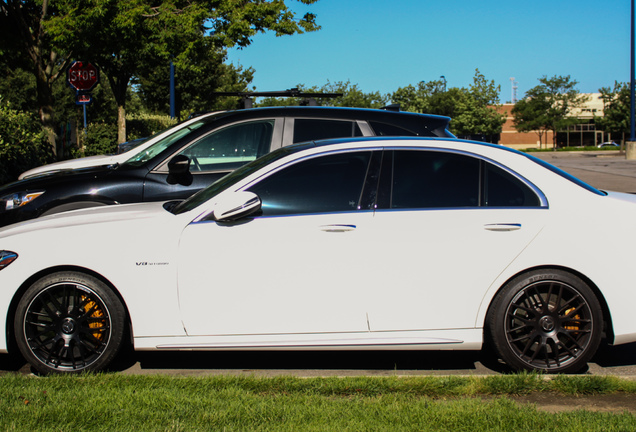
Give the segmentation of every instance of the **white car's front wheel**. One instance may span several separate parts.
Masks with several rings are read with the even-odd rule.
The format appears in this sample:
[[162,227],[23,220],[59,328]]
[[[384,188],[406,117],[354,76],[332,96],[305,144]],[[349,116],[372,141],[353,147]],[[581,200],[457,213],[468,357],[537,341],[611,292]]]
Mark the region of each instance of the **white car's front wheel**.
[[106,284],[93,276],[76,272],[59,272],[41,278],[27,289],[19,302],[14,319],[14,326],[17,345],[25,358],[36,370],[43,374],[60,373],[73,373],[102,370],[112,361],[122,345],[125,322],[125,312],[121,301]]

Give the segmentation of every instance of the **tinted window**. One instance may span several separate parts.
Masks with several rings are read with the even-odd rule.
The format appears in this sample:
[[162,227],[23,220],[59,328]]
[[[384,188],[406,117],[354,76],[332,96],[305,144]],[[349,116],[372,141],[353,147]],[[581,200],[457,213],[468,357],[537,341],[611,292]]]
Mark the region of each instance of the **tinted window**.
[[520,180],[504,170],[489,163],[485,163],[487,168],[484,180],[485,184],[484,191],[483,205],[493,207],[541,206],[538,196],[524,183]]
[[418,133],[393,125],[389,124],[370,121],[369,123],[373,130],[376,136],[416,136]]
[[317,157],[296,163],[262,180],[248,189],[258,195],[262,201],[262,211],[264,216],[276,215],[352,211],[357,210],[370,158],[372,152],[356,152],[354,153],[341,153]]
[[275,120],[264,120],[233,125],[213,132],[203,137],[180,153],[189,157],[191,161],[190,168],[192,172],[235,169],[249,162],[266,153],[270,150],[272,136]]
[[319,119],[295,119],[294,124],[294,128],[293,143],[299,142],[316,140],[334,138],[357,137],[363,135],[356,121],[325,120]]
[[428,151],[395,151],[393,158],[393,177],[391,181],[391,208],[434,208],[457,207],[473,207],[479,205],[480,178],[480,163],[478,159],[460,154]]

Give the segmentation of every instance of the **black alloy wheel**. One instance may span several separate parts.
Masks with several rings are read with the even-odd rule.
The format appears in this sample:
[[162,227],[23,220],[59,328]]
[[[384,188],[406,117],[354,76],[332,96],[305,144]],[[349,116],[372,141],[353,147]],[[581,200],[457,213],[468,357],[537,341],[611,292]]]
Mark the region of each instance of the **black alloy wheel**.
[[18,305],[14,321],[16,340],[20,350],[26,359],[35,369],[44,374],[57,373],[72,373],[101,370],[110,363],[121,347],[124,330],[124,309],[120,301],[104,283],[88,275],[72,272],[64,272],[46,276],[35,283],[25,292]]
[[502,290],[493,303],[487,322],[487,331],[496,350],[502,359],[515,370],[541,371],[551,373],[573,373],[581,371],[598,348],[602,333],[603,320],[601,307],[594,293],[585,282],[576,276],[560,270],[543,270],[529,273],[513,280]]

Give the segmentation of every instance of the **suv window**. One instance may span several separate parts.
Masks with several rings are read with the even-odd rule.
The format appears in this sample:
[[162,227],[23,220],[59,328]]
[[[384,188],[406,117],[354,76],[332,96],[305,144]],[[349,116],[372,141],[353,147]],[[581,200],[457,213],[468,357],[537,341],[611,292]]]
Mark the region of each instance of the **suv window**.
[[201,138],[184,150],[179,153],[191,159],[190,171],[194,172],[235,169],[269,152],[271,143],[275,120],[268,119],[266,120],[256,121],[237,124],[215,131]]
[[293,143],[333,138],[359,137],[364,135],[355,121],[328,120],[320,119],[308,119],[296,118],[294,124]]
[[314,158],[298,162],[279,171],[251,186],[248,190],[257,194],[261,199],[263,216],[333,212],[356,211],[358,207],[371,155],[370,151],[333,154]]
[[[449,152],[420,151],[412,150],[397,151],[388,152],[389,162],[384,163],[385,168],[392,165],[392,177],[389,183],[390,194],[380,192],[380,196],[390,196],[389,208],[450,208],[487,206],[492,207],[517,207],[540,206],[539,198],[530,187],[514,176],[489,162],[467,155]],[[387,202],[382,205],[387,208]],[[384,185],[388,185],[385,179]]]
[[373,121],[368,122],[372,128],[376,136],[417,136],[418,134],[412,131],[405,129],[401,127],[390,124],[377,122]]

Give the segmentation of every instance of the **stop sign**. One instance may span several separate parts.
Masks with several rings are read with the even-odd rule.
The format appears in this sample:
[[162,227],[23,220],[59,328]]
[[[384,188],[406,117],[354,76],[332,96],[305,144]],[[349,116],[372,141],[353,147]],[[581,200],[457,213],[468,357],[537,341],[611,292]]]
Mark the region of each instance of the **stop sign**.
[[67,81],[71,87],[78,91],[90,91],[99,81],[99,76],[96,67],[87,62],[76,61],[71,64],[68,71]]

